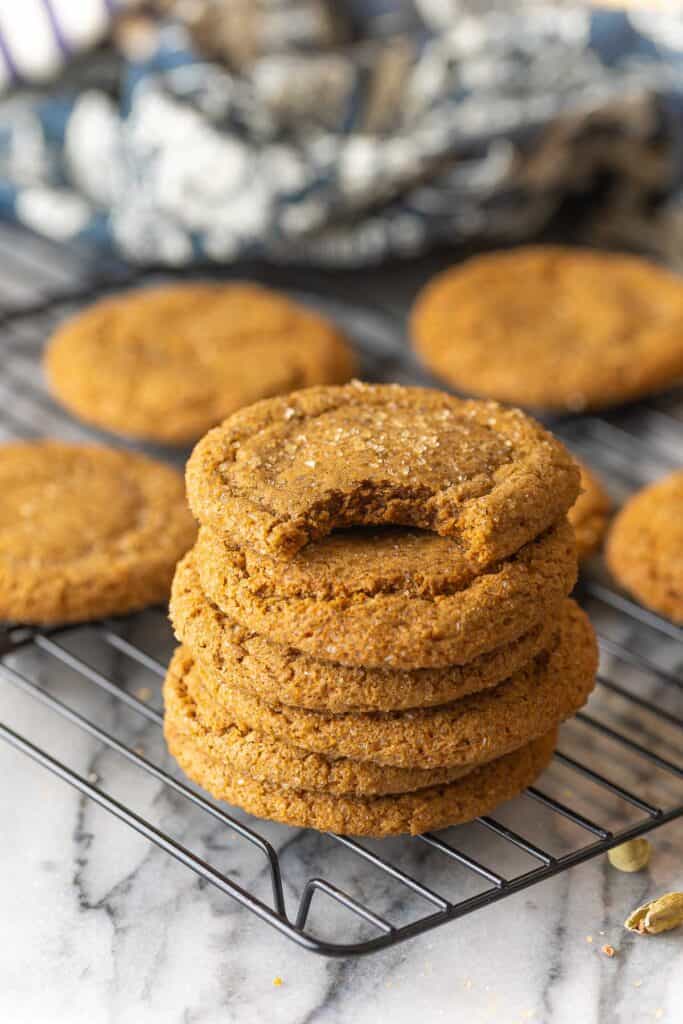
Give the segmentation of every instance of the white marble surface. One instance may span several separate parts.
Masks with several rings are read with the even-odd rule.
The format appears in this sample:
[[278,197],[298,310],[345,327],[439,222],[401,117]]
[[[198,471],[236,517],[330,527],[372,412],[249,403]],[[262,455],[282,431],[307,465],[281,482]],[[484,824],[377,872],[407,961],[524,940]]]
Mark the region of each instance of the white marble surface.
[[[571,1024],[627,1024],[659,1020],[677,1024],[683,1019],[683,931],[650,938],[632,936],[621,927],[625,913],[653,894],[683,886],[683,820],[662,828],[652,835],[654,850],[650,870],[634,876],[615,872],[602,857],[398,947],[364,959],[324,960],[298,948],[226,897],[202,887],[188,871],[21,754],[0,743],[0,819],[2,826],[0,889],[0,1020],[13,1024],[238,1024],[318,1022],[322,1024],[432,1021]],[[240,882],[257,884],[262,862],[242,852],[221,826],[208,824],[155,782],[145,782],[117,758],[2,683],[4,721],[24,731],[85,774],[95,773],[103,785],[226,870],[236,869]],[[110,700],[99,700],[66,670],[45,674],[44,665],[22,660],[22,671],[49,680],[47,688],[118,734],[125,724]],[[301,872],[320,864],[317,846],[300,840],[296,860],[283,858],[287,896],[297,890]],[[156,760],[155,728],[147,725],[134,735],[139,747]],[[273,825],[270,838],[280,849],[297,834]],[[612,960],[599,951],[606,942],[618,951]]]

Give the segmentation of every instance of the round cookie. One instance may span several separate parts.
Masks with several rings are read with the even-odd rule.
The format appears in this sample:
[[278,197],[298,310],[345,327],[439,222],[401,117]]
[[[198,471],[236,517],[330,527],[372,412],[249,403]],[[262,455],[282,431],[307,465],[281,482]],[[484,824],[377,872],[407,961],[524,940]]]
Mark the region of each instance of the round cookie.
[[287,787],[346,795],[378,795],[407,792],[429,786],[447,783],[467,773],[468,767],[439,768],[428,770],[387,766],[344,758],[329,759],[321,755],[291,745],[230,720],[229,716],[223,714],[220,729],[215,729],[205,714],[202,702],[197,702],[193,695],[203,689],[202,670],[188,650],[180,646],[173,655],[164,684],[164,728],[182,734],[209,757],[253,778]]
[[362,666],[347,666],[310,657],[291,647],[273,643],[226,616],[202,591],[192,551],[177,566],[171,592],[170,615],[177,638],[189,647],[205,671],[231,686],[246,688],[265,701],[334,712],[354,710],[393,710],[442,704],[494,685],[509,676],[553,644],[558,628],[552,614],[519,638],[480,657],[465,665],[409,671],[387,668],[370,669]]
[[357,369],[355,357],[339,330],[319,315],[277,293],[254,284],[202,282],[141,289],[99,301],[59,328],[46,351],[45,370],[53,394],[72,412],[86,422],[123,435],[178,445],[191,443],[236,409],[267,397],[310,385],[344,383]]
[[679,470],[636,493],[625,505],[614,520],[606,544],[607,563],[616,580],[641,603],[678,624],[683,626],[683,470]]
[[580,561],[588,558],[599,550],[607,530],[612,505],[609,496],[601,483],[585,464],[576,459],[581,475],[581,493],[568,513],[567,517],[574,530],[578,556]]
[[430,530],[458,541],[464,557],[480,568],[512,554],[563,516],[579,494],[579,473],[565,446],[518,410],[506,410],[493,403],[465,401],[435,390],[354,382],[344,387],[317,388],[262,402],[239,412],[205,436],[192,453],[186,472],[188,499],[198,520],[243,545],[281,559],[290,558],[310,542],[349,526],[395,524]]
[[428,769],[447,766],[469,766],[497,758],[543,734],[574,713],[585,703],[594,685],[597,668],[597,649],[594,632],[587,618],[573,601],[566,601],[557,646],[548,654],[543,654],[497,687],[443,706],[394,712],[328,714],[282,705],[269,705],[245,690],[232,687],[200,672],[187,685],[210,728],[219,729],[232,720],[287,743],[331,757],[344,757],[399,767]]
[[254,779],[235,771],[230,764],[210,758],[187,736],[171,727],[165,732],[169,749],[187,775],[216,798],[241,807],[249,813],[291,825],[350,835],[390,836],[404,833],[417,834],[465,822],[489,813],[499,804],[516,796],[535,781],[552,758],[557,737],[555,731],[446,785],[429,787],[407,794],[370,797],[341,796],[282,787]]
[[465,664],[521,637],[547,618],[570,591],[576,579],[577,564],[573,532],[566,519],[484,574],[476,575],[454,540],[397,526],[379,531],[358,529],[338,532],[307,546],[288,562],[281,562],[230,546],[206,527],[200,529],[194,556],[203,591],[226,615],[257,633],[322,659],[374,668],[419,669]]
[[556,246],[531,246],[477,256],[435,277],[419,294],[410,317],[415,348],[429,368],[455,388],[531,408],[574,411],[611,406],[668,387],[683,371],[683,284],[678,276],[635,256]]
[[0,620],[46,624],[85,621],[132,611],[167,600],[175,564],[194,540],[196,529],[185,500],[182,476],[170,468],[138,454],[89,445],[69,444],[55,441],[9,443],[0,447]]

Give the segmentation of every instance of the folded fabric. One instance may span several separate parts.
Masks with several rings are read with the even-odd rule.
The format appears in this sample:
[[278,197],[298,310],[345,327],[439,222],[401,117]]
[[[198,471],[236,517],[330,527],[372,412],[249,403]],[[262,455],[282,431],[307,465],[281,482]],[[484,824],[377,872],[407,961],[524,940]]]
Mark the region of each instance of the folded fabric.
[[[165,20],[137,36],[126,54],[101,50],[71,65],[49,91],[20,87],[0,101],[0,213],[56,238],[88,237],[113,246],[131,261],[182,265],[204,260],[231,261],[243,257],[343,265],[369,264],[392,255],[412,255],[435,243],[519,239],[534,235],[572,194],[591,196],[586,238],[641,246],[676,262],[681,248],[681,113],[683,105],[683,15],[543,5],[422,0],[416,9],[387,1],[348,6],[270,1],[269,5],[235,3],[231,11],[251,12],[235,37],[235,22]],[[310,20],[314,6],[333,15]],[[213,50],[207,45],[206,26],[213,25]]]

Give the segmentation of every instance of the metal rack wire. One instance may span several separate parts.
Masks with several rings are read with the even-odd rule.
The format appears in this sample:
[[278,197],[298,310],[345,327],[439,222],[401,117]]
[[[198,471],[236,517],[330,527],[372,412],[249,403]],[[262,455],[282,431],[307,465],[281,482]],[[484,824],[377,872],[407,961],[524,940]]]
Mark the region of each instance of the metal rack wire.
[[[173,641],[162,609],[125,619],[51,630],[14,626],[0,631],[1,738],[119,819],[219,892],[230,897],[303,947],[326,956],[358,955],[385,948],[502,899],[683,814],[683,631],[619,594],[597,564],[582,580],[579,596],[597,628],[603,653],[599,682],[588,707],[562,728],[560,745],[550,769],[523,796],[473,823],[436,834],[376,842],[291,829],[255,819],[213,801],[184,779],[163,749],[159,689]],[[93,266],[89,252],[53,245],[8,227],[0,230],[0,439],[18,436],[94,437],[59,411],[43,390],[38,364],[44,340],[63,317],[106,290],[137,279],[130,270],[113,260]],[[580,417],[556,424],[557,431],[603,475],[616,499],[679,464],[683,439],[683,394],[677,393],[605,418]],[[307,273],[304,298],[343,322],[359,345],[369,377],[413,381],[421,379],[389,311],[343,302],[313,284]],[[14,723],[29,702],[42,708],[28,729]],[[58,742],[67,729],[88,740],[85,748]],[[155,799],[137,807],[140,788],[154,786]],[[219,831],[213,847],[203,842],[208,824]],[[217,866],[228,854],[228,869]]]

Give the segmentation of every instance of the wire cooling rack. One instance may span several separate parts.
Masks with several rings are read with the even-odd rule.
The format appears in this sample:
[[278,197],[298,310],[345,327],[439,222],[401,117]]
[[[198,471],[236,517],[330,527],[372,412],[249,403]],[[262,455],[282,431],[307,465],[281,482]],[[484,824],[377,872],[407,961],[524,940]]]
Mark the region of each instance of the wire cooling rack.
[[[259,820],[212,800],[185,780],[162,746],[160,685],[174,641],[163,608],[127,618],[47,631],[12,625],[0,631],[1,738],[93,801],[215,888],[305,948],[329,956],[358,955],[385,948],[498,901],[683,814],[683,631],[635,604],[614,587],[598,561],[584,576],[578,592],[598,631],[601,647],[600,680],[587,708],[561,729],[559,749],[540,781],[516,800],[468,825],[418,837],[371,841],[298,830]],[[105,291],[136,282],[140,276],[124,266],[74,247],[63,248],[5,226],[0,233],[0,439],[48,435],[122,443],[85,429],[61,413],[44,391],[38,363],[44,342],[60,321]],[[679,391],[606,417],[585,416],[555,423],[555,430],[604,477],[617,503],[636,488],[680,465],[683,445],[683,395]],[[330,291],[330,277],[307,274],[301,279],[290,271],[268,276],[343,323],[358,345],[369,378],[425,382],[404,344],[400,303],[392,310],[346,301]]]

